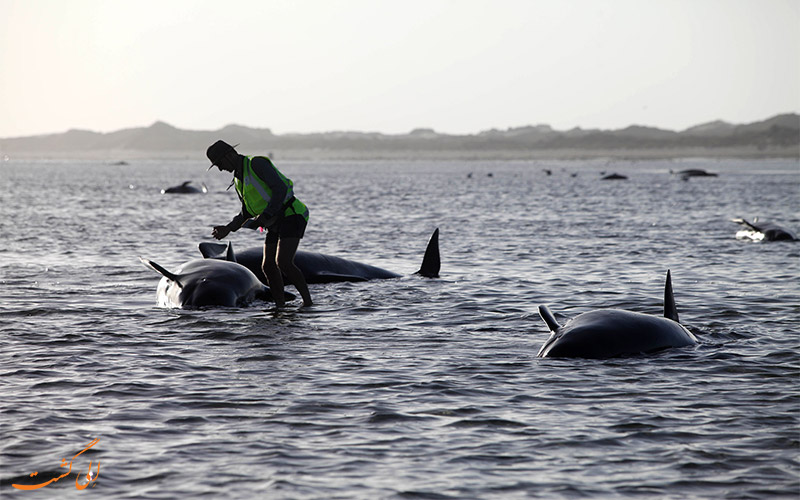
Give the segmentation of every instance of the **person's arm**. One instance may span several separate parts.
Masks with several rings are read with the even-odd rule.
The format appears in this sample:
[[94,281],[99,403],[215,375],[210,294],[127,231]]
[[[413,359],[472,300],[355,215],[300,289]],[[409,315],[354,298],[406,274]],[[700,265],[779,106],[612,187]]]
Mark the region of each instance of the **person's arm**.
[[249,217],[248,217],[242,213],[238,213],[226,226],[230,232],[235,232],[242,227],[242,226]]
[[226,237],[230,232],[234,232],[241,228],[245,221],[250,218],[246,208],[242,202],[242,210],[227,224],[223,226],[214,226],[212,230],[212,236],[217,239],[220,240]]

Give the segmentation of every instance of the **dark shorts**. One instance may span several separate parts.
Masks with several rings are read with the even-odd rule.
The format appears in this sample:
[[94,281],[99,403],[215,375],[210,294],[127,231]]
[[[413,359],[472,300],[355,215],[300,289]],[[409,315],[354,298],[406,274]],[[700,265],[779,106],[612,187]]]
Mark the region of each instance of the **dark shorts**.
[[280,238],[295,238],[302,239],[307,225],[307,222],[302,215],[289,215],[291,216],[281,218],[268,229],[265,241],[274,241]]

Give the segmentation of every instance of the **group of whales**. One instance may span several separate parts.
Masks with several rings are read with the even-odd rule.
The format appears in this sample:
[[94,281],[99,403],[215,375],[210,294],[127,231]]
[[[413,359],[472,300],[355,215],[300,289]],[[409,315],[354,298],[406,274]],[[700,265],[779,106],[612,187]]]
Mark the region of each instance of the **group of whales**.
[[[652,353],[671,348],[697,345],[697,339],[687,328],[680,324],[672,287],[671,273],[668,269],[665,283],[663,316],[659,316],[618,309],[600,309],[583,313],[561,326],[546,304],[539,306],[539,314],[551,333],[538,352],[539,358],[584,358],[601,359]],[[262,247],[255,247],[236,253],[231,243],[202,242],[199,246],[203,259],[193,259],[171,272],[154,262],[140,257],[141,262],[162,275],[157,291],[157,303],[163,307],[197,308],[208,306],[238,307],[246,305],[256,299],[272,301],[262,269]],[[402,275],[375,266],[315,252],[297,251],[295,262],[309,284],[360,281],[397,278]],[[428,242],[420,269],[415,274],[429,278],[439,277],[440,259],[437,227]],[[774,224],[749,222],[743,219],[733,219],[751,230],[761,232],[765,240],[798,240],[792,232]],[[287,300],[295,299],[292,294],[286,293]]]
[[[231,243],[202,242],[199,246],[203,258],[188,261],[172,272],[153,261],[139,257],[143,264],[162,275],[157,290],[157,303],[162,307],[185,308],[196,308],[210,306],[239,307],[244,306],[256,299],[271,301],[272,297],[267,286],[268,282],[262,270],[262,247],[255,247],[236,253]],[[309,284],[362,281],[400,277],[401,275],[378,267],[334,256],[313,252],[297,251],[294,261]],[[428,278],[439,277],[440,259],[437,227],[429,240],[420,269],[415,273]],[[287,293],[287,301],[295,297]]]

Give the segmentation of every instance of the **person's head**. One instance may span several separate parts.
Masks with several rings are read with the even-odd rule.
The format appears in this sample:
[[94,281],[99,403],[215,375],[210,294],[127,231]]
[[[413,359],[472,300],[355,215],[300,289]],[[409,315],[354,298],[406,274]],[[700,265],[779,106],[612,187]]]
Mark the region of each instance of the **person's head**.
[[219,170],[225,170],[231,172],[235,171],[238,154],[235,150],[234,147],[221,140],[218,140],[208,148],[206,154],[208,158],[212,163],[208,169],[214,166],[217,166]]

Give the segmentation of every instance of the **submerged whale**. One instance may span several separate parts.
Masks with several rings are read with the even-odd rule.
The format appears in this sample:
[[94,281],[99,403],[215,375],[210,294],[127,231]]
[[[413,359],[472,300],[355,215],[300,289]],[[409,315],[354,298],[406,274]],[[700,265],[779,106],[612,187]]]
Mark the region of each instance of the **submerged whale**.
[[684,169],[686,170],[676,171],[670,170],[670,174],[679,175],[681,179],[685,181],[692,177],[716,177],[719,175],[716,173],[708,172],[703,169]]
[[[269,290],[249,269],[237,263],[217,260],[196,259],[183,264],[172,273],[155,262],[139,257],[142,263],[162,275],[157,290],[157,304],[162,307],[179,308],[195,308],[209,306],[242,307],[257,299],[268,301],[273,300]],[[286,300],[292,300],[294,296],[286,293]]]
[[678,315],[673,296],[670,271],[667,271],[664,296],[664,317],[616,309],[604,309],[587,312],[579,315],[562,326],[557,321],[546,305],[539,306],[539,314],[552,333],[548,340],[542,346],[538,353],[538,357],[556,357],[600,359],[656,352],[667,348],[688,346],[698,344],[695,336],[679,323]]
[[[319,253],[303,251],[297,251],[295,255],[295,265],[301,270],[308,284],[340,282],[352,282],[379,279],[397,278],[401,275],[382,268],[334,256]],[[220,259],[241,264],[250,270],[264,283],[268,283],[262,269],[263,251],[261,247],[250,248],[240,252],[234,252],[231,243],[202,242],[198,245],[201,253],[206,259]],[[420,269],[415,273],[425,277],[438,277],[440,269],[440,258],[438,240],[439,231],[437,227],[432,235],[427,246]]]
[[203,183],[200,188],[195,187],[190,185],[192,181],[186,181],[181,184],[182,185],[170,187],[161,190],[161,194],[184,194],[205,193],[209,192],[207,186]]
[[757,217],[752,223],[742,218],[738,218],[731,221],[741,224],[748,229],[741,230],[736,233],[736,238],[741,239],[750,239],[754,241],[798,241],[797,235],[791,231],[781,226],[771,222],[765,221],[759,221]]

